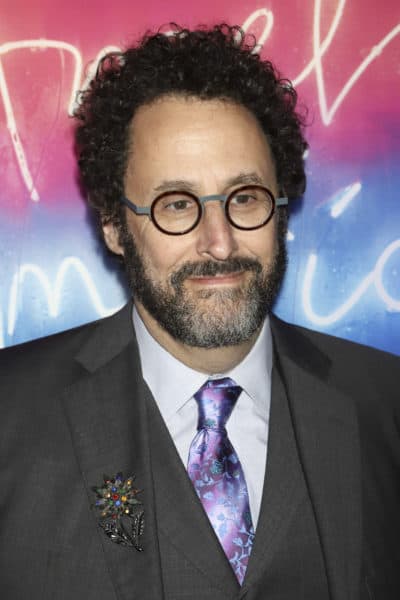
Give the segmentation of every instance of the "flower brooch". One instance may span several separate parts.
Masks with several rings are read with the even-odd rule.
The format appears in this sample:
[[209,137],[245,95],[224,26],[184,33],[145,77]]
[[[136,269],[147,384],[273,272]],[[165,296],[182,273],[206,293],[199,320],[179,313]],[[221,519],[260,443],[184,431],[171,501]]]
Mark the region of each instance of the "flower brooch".
[[113,542],[126,546],[133,547],[139,551],[143,550],[140,542],[144,529],[144,512],[143,505],[136,497],[140,490],[133,487],[134,477],[130,476],[125,481],[122,473],[117,473],[115,477],[111,478],[106,475],[103,476],[104,482],[101,487],[93,486],[92,489],[95,493],[97,498],[93,507],[100,511],[99,525]]

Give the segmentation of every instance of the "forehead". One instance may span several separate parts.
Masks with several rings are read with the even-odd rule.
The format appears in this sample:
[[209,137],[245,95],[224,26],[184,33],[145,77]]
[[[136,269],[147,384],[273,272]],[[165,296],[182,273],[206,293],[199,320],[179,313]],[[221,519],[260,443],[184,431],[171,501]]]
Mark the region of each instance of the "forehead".
[[202,100],[190,97],[164,97],[148,105],[142,106],[137,111],[131,123],[130,134],[131,138],[126,177],[126,183],[139,185],[143,182],[146,186],[156,184],[159,179],[180,179],[190,181],[200,186],[206,176],[222,184],[224,180],[231,179],[241,172],[255,172],[271,186],[275,180],[275,170],[268,142],[255,116],[244,107],[229,101],[217,100]]

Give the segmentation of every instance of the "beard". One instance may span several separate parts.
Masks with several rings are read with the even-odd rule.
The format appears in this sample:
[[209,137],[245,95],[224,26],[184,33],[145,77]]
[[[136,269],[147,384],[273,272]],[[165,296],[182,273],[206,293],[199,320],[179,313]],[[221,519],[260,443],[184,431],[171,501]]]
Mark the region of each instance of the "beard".
[[[155,281],[150,275],[145,259],[141,256],[133,237],[124,222],[121,223],[120,242],[124,249],[124,262],[129,285],[134,298],[139,301],[151,316],[175,339],[188,346],[203,348],[215,348],[238,345],[249,340],[261,326],[270,311],[278,293],[287,266],[287,258],[285,242],[286,230],[286,220],[282,215],[278,220],[278,242],[276,252],[269,266],[264,268],[258,260],[245,257],[236,257],[221,261],[186,262],[172,274],[166,284]],[[208,277],[220,274],[230,274],[248,271],[249,275],[247,283],[239,287],[216,290],[208,288],[190,294],[184,286],[185,280],[190,277]]]

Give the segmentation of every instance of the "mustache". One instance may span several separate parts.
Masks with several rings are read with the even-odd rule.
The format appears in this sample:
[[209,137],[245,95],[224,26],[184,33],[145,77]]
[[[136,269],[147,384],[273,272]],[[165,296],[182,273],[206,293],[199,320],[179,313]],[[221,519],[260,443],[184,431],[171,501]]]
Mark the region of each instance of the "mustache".
[[246,258],[235,257],[222,262],[210,261],[191,263],[190,262],[186,263],[171,276],[171,283],[174,288],[179,288],[185,280],[190,277],[209,277],[221,274],[231,274],[244,271],[252,271],[259,274],[262,270],[262,266],[258,260]]

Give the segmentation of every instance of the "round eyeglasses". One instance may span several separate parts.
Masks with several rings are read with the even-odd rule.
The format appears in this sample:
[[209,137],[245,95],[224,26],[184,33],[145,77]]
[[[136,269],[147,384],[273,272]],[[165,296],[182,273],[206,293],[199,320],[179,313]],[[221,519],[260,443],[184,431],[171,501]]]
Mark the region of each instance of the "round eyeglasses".
[[182,235],[190,232],[198,225],[203,215],[205,202],[218,201],[223,203],[226,217],[229,223],[236,228],[242,230],[253,230],[263,227],[269,222],[273,215],[276,207],[288,205],[288,198],[284,197],[275,198],[273,194],[268,188],[258,185],[238,187],[227,195],[210,195],[199,197],[187,191],[166,191],[155,198],[150,207],[140,207],[125,197],[121,197],[121,201],[138,215],[148,215],[156,227],[162,232],[169,235]]

